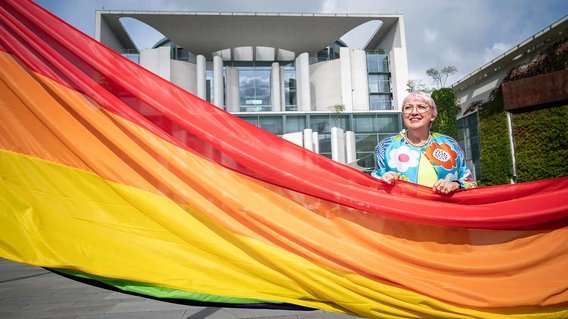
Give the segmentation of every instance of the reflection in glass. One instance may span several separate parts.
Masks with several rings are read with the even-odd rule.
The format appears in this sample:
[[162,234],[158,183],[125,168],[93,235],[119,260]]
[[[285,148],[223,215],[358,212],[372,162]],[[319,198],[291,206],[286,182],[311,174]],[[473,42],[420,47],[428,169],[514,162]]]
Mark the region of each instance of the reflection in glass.
[[310,128],[314,131],[320,133],[318,134],[326,133],[330,133],[331,131],[330,120],[330,116],[328,115],[313,115],[315,116],[310,116]]
[[[355,134],[357,158],[360,166],[369,168],[374,166],[374,157],[372,156],[375,147],[379,141],[390,136],[396,135],[402,128],[400,113],[396,112],[378,112],[374,113],[341,114],[336,118],[338,115],[334,113],[298,114],[297,115],[279,114],[239,114],[238,116],[243,119],[274,134],[279,135],[288,133],[301,132],[307,127],[311,128],[314,132],[318,132],[319,146],[319,153],[324,156],[331,158],[331,127],[339,123],[341,128],[345,130],[353,130]],[[353,121],[353,127],[350,129],[351,121]]]
[[306,123],[305,116],[286,116],[286,133],[303,132],[303,131],[306,127]]
[[326,157],[331,158],[331,134],[319,134],[318,136],[319,142],[319,146],[320,154]]
[[390,72],[389,63],[389,59],[388,54],[372,53],[368,53],[367,56],[367,64],[368,72],[371,73],[388,73]]
[[253,66],[247,67],[239,66],[239,80],[240,102],[240,110],[246,112],[271,111],[271,101],[270,80],[271,68],[266,66]]
[[467,164],[470,169],[473,173],[475,179],[480,179],[480,147],[478,125],[478,118],[477,113],[474,113],[457,120],[458,132],[458,142],[464,151]]
[[389,115],[387,116],[383,116],[379,117],[375,120],[377,120],[376,132],[383,133],[392,133],[397,134],[401,129],[398,123],[398,119],[396,115]]
[[373,152],[378,142],[378,139],[377,134],[356,134],[356,148],[358,152]]
[[344,130],[344,131],[352,129],[350,127],[349,115],[343,114],[345,115],[332,114],[331,119],[331,126],[334,127],[338,127]]
[[390,83],[390,78],[388,74],[370,74],[368,75],[369,87],[369,92],[372,93],[389,93],[391,92]]
[[371,94],[369,98],[370,98],[370,110],[391,110],[392,108],[392,104],[390,94]]
[[240,116],[240,118],[258,127],[260,127],[259,124],[259,119],[258,115],[253,115],[255,116]]
[[296,78],[295,80],[296,75],[295,68],[293,64],[288,64],[283,67],[284,91],[284,95],[285,111],[297,111],[297,107],[296,92],[297,92],[296,85]]
[[354,115],[354,130],[357,132],[364,133],[369,132],[369,133],[374,131],[373,126],[373,121],[375,117],[374,114],[372,115]]
[[273,133],[274,134],[278,135],[282,135],[283,133],[283,126],[282,117],[280,116],[262,116],[264,117],[260,117],[260,126],[261,128]]
[[213,71],[211,70],[206,70],[206,100],[211,103],[212,103],[212,99],[214,91],[213,86]]

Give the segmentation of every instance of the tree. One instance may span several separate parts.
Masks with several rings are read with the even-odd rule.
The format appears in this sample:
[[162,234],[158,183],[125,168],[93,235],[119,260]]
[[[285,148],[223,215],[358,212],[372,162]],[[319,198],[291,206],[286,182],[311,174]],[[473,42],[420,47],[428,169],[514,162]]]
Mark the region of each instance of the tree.
[[437,85],[437,88],[441,88],[445,87],[446,82],[449,76],[456,73],[458,69],[454,66],[447,66],[439,70],[436,68],[430,68],[426,71],[427,75],[431,77],[433,79],[433,83]]
[[431,88],[427,88],[425,84],[421,81],[423,80],[411,79],[407,82],[407,92],[411,93],[412,92],[417,91],[421,91],[427,93],[431,93],[432,91],[432,89]]
[[339,126],[339,120],[342,113],[343,112],[345,111],[345,105],[341,103],[340,103],[333,105],[331,108],[333,112],[333,116],[335,124],[335,126]]

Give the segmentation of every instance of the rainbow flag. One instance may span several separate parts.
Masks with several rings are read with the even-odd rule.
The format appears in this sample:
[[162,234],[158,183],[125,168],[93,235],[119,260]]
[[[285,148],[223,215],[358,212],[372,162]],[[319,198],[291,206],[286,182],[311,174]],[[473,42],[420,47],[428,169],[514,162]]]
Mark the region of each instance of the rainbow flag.
[[373,318],[568,318],[568,178],[475,189],[448,196],[434,195],[428,188],[401,182],[388,187],[369,176],[304,149],[260,129],[200,99],[136,65],[28,1],[1,0],[0,11],[0,257],[56,270],[148,296],[240,305],[293,305]]

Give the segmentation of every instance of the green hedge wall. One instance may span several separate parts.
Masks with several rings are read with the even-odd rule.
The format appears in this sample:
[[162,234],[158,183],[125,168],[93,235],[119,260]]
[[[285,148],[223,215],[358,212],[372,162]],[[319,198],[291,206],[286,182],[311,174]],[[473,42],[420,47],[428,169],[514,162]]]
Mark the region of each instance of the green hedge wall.
[[[513,114],[512,118],[515,141],[517,172],[517,182],[524,182],[568,176],[568,166],[565,161],[568,156],[568,132],[565,127],[568,120],[568,106],[561,106]],[[513,172],[511,158],[506,116],[501,89],[497,88],[493,93],[489,101],[479,106],[479,132],[481,148],[480,168],[481,174],[480,185],[494,185],[510,183]],[[502,82],[512,81],[561,70],[568,70],[568,39],[564,39],[550,45],[543,53],[537,56],[528,63],[514,67]]]
[[509,184],[512,176],[512,164],[510,152],[510,144],[508,136],[507,118],[505,113],[502,94],[500,88],[495,96],[487,102],[480,105],[478,109],[479,121],[479,135],[481,147],[480,166],[481,177],[480,184],[487,186],[492,185]]
[[432,131],[444,134],[452,137],[457,140],[458,138],[457,119],[456,121],[457,113],[457,109],[455,96],[453,90],[449,88],[441,88],[432,92],[431,96],[435,103],[436,103],[438,114],[432,127]]
[[517,181],[522,182],[568,176],[568,166],[567,162],[568,156],[568,132],[566,129],[566,123],[568,123],[568,106],[558,107],[523,113],[513,115],[513,125],[514,131],[518,178]]

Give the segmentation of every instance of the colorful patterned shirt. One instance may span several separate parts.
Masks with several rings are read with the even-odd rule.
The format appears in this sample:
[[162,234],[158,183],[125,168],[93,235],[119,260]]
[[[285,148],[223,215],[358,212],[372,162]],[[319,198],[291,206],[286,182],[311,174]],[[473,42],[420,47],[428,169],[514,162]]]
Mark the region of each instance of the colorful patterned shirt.
[[395,136],[387,138],[380,142],[375,149],[375,157],[376,161],[375,170],[372,171],[371,175],[378,178],[387,171],[391,171],[402,174],[400,179],[427,186],[432,186],[438,180],[443,179],[458,182],[461,188],[467,189],[477,187],[476,182],[472,179],[472,175],[466,164],[463,151],[457,142],[451,137],[438,133],[432,133],[432,137],[429,142],[420,148],[411,145],[404,137],[404,130],[401,133]]

